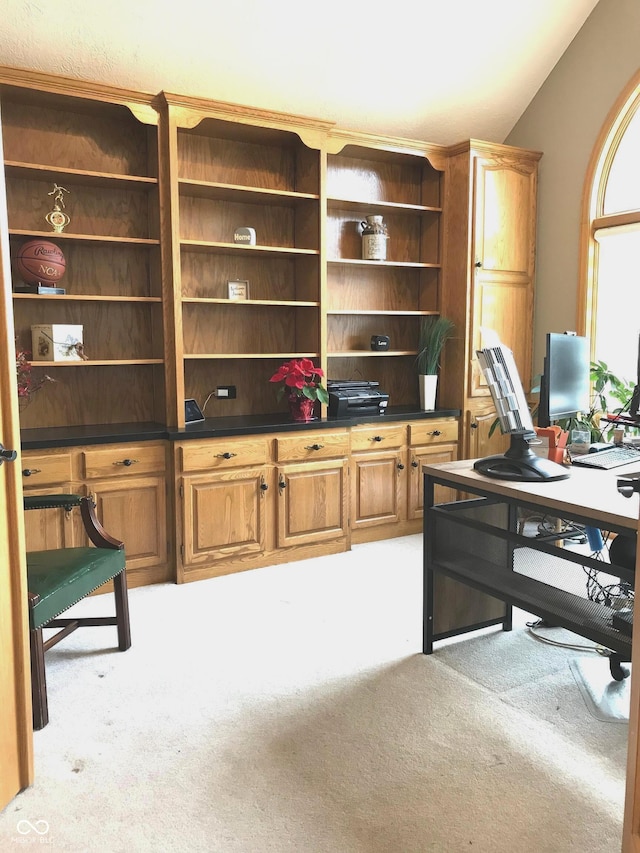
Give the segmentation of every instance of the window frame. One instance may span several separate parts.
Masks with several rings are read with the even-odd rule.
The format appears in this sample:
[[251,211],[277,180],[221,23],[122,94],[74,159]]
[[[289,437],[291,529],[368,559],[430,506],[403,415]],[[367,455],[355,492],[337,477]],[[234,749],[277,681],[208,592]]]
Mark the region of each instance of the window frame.
[[598,230],[619,227],[640,226],[640,209],[611,214],[604,214],[604,201],[610,171],[621,141],[631,120],[640,109],[640,70],[627,85],[607,116],[594,147],[586,175],[583,194],[581,225],[579,284],[577,298],[577,329],[579,334],[589,336],[591,343],[591,359],[596,359],[594,353],[597,311],[599,245],[595,235]]

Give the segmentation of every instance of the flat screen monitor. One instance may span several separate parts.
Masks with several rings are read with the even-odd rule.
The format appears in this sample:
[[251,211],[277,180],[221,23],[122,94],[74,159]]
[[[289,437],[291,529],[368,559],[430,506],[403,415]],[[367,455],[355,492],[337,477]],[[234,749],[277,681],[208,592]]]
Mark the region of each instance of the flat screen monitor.
[[542,427],[549,427],[560,419],[589,411],[590,405],[590,343],[588,338],[568,333],[548,333],[546,337],[546,348],[543,373],[540,385],[540,398],[538,412],[538,424]]
[[507,480],[530,481],[557,480],[566,478],[570,475],[564,467],[545,458],[537,456],[530,446],[530,441],[537,439],[526,397],[512,352],[502,344],[477,351],[477,356],[494,403],[502,432],[511,436],[510,448],[504,453],[477,460],[474,464],[474,469],[487,476]]

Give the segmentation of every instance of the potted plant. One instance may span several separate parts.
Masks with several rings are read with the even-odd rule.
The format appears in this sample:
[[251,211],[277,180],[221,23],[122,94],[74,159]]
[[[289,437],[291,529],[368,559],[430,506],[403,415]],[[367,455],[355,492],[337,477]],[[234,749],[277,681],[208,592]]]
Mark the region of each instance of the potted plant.
[[281,366],[269,381],[282,383],[277,393],[277,399],[281,400],[286,393],[292,418],[297,421],[308,421],[313,418],[316,401],[326,404],[328,400],[328,392],[322,384],[323,370],[313,364],[311,360],[307,358],[292,359]]
[[561,427],[570,432],[574,429],[589,431],[591,442],[608,441],[612,439],[615,426],[614,422],[603,427],[602,420],[605,414],[624,414],[628,408],[634,391],[634,383],[619,377],[612,372],[606,363],[600,360],[590,363],[590,378],[592,385],[592,397],[589,410],[574,417],[564,419],[558,422]]
[[416,361],[419,375],[420,405],[422,410],[429,411],[434,410],[437,390],[437,382],[442,352],[445,343],[451,337],[455,327],[453,322],[446,317],[430,315],[421,319],[418,352]]

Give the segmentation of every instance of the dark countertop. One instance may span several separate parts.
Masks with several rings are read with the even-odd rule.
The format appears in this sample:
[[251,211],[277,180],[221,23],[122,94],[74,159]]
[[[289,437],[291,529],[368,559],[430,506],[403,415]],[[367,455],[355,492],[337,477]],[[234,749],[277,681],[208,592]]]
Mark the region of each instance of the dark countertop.
[[260,434],[276,432],[287,432],[343,428],[372,423],[385,423],[397,421],[418,420],[460,416],[460,410],[450,409],[424,412],[407,406],[389,408],[384,415],[334,419],[323,418],[304,423],[292,422],[286,412],[272,414],[208,418],[203,422],[192,424],[180,429],[153,422],[62,427],[22,430],[21,445],[23,450],[42,449],[98,444],[147,441],[162,439],[171,441]]
[[21,445],[23,450],[79,446],[93,444],[104,444],[125,442],[148,441],[168,438],[167,427],[159,423],[146,422],[142,423],[127,423],[27,429],[21,431]]

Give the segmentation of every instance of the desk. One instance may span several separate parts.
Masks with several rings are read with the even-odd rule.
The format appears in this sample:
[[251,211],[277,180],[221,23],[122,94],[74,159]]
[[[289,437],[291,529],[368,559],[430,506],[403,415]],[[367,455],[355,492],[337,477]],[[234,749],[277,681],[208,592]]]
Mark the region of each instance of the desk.
[[[634,570],[609,564],[557,544],[558,537],[541,538],[527,533],[521,522],[527,514],[543,514],[621,534],[635,534],[638,526],[638,494],[626,499],[617,490],[617,479],[639,470],[637,462],[611,470],[585,470],[574,466],[568,479],[549,482],[517,482],[489,478],[473,470],[473,459],[424,466],[424,574],[423,653],[432,654],[434,641],[499,623],[505,631],[511,629],[511,606],[516,606],[611,649],[617,662],[631,659],[631,638],[611,626],[612,608],[587,599],[584,566],[593,567],[634,585]],[[447,504],[434,505],[434,487],[437,483],[457,490],[470,497]],[[541,577],[537,572],[540,552],[549,555],[552,570]],[[513,565],[518,550],[518,567]]]

